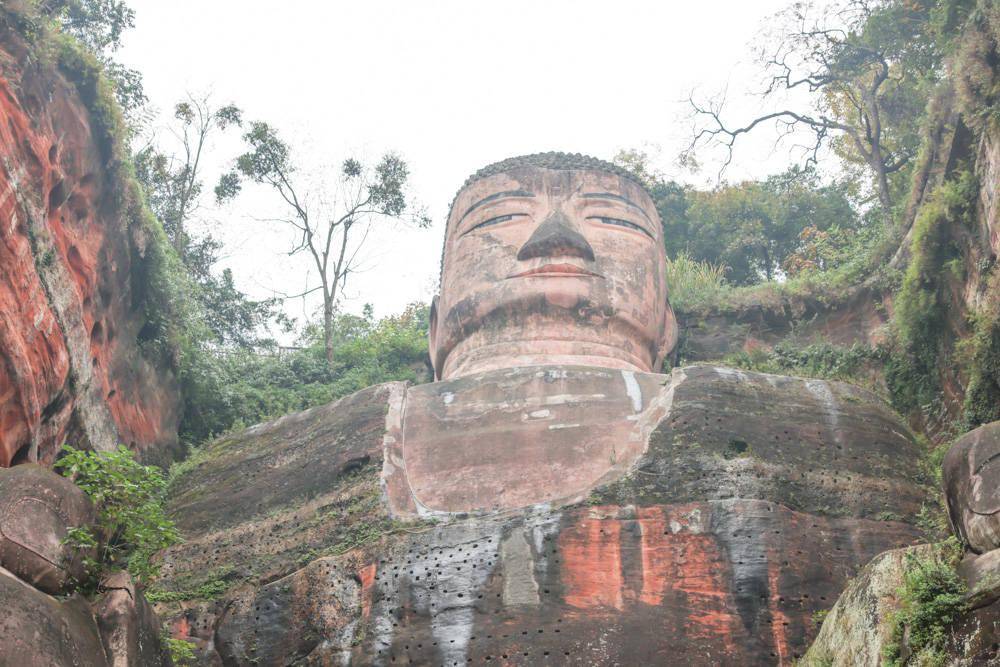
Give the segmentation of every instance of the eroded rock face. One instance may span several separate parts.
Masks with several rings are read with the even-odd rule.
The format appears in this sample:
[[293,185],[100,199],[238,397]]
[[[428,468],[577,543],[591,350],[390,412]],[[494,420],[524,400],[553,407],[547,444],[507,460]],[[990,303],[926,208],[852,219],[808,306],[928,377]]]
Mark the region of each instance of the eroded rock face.
[[119,572],[108,578],[101,586],[103,592],[94,607],[103,645],[110,667],[169,667],[172,663],[162,645],[160,638],[160,623],[148,602],[134,584],[127,572]]
[[31,460],[50,464],[62,443],[107,450],[121,443],[140,450],[161,450],[176,442],[177,398],[170,376],[151,367],[138,352],[137,337],[143,324],[142,306],[133,296],[133,274],[141,264],[146,240],[133,236],[138,230],[128,229],[107,179],[110,157],[94,136],[89,115],[76,90],[51,68],[40,64],[19,39],[0,26],[0,186],[0,362],[0,467]]
[[806,655],[806,664],[827,665],[839,667],[879,667],[883,662],[883,652],[892,639],[892,616],[900,607],[898,592],[903,583],[908,553],[918,557],[927,557],[931,550],[931,546],[924,545],[907,549],[900,549],[881,554],[863,569],[842,594],[823,622],[821,631]]
[[[901,606],[900,593],[907,575],[922,560],[934,557],[935,545],[921,545],[882,553],[871,561],[847,587],[825,619],[819,634],[805,657],[805,665],[828,665],[832,667],[878,667],[885,664],[884,653],[887,645],[893,642],[894,614]],[[947,627],[942,663],[955,667],[969,667],[999,664],[998,641],[1000,637],[1000,606],[995,597],[988,599],[977,594],[974,577],[968,598],[969,609]],[[902,656],[910,660],[907,664],[927,664],[907,646],[905,632],[900,650]],[[997,563],[983,563],[978,566],[980,575]],[[959,570],[972,576],[977,571],[965,564]],[[996,582],[997,570],[991,579]]]
[[1000,547],[1000,421],[976,429],[959,438],[947,452],[943,465],[943,478],[951,523],[957,534],[977,553],[983,553]]
[[84,576],[83,558],[97,554],[84,552],[65,544],[69,528],[90,526],[95,518],[94,507],[84,493],[70,481],[36,464],[22,464],[10,469],[0,469],[0,630],[5,634],[0,646],[0,665],[59,665],[133,667],[171,663],[160,641],[161,624],[141,592],[134,586],[126,572],[113,574],[100,584],[100,592],[93,604],[79,594],[62,601],[48,594],[67,595]]
[[32,464],[23,464],[10,469],[0,469],[0,565],[26,582],[47,593],[59,594],[84,578],[84,558],[89,554],[68,545],[65,541],[71,528],[88,526],[95,520],[95,511],[91,502],[82,491],[70,481],[43,467]]
[[[375,387],[332,404],[221,439],[206,448],[201,461],[178,486],[170,503],[188,540],[164,554],[164,578],[156,585],[180,600],[159,606],[177,635],[198,640],[207,662],[281,664],[293,659],[310,664],[462,664],[492,659],[513,664],[789,664],[804,653],[815,634],[813,612],[829,609],[850,577],[877,553],[916,542],[920,533],[902,518],[914,516],[924,498],[916,480],[914,443],[899,420],[869,393],[847,385],[698,366],[678,369],[673,376],[638,374],[632,387],[617,370],[571,367],[509,369],[405,390],[399,383]],[[396,504],[394,494],[424,487],[410,486],[409,419],[424,431],[439,423],[443,451],[452,451],[463,433],[474,456],[457,458],[450,476],[473,487],[508,466],[533,481],[506,497],[507,508],[467,510],[464,497],[445,491],[430,504]],[[540,425],[570,424],[592,412],[598,416],[565,445],[585,468],[609,452],[584,446],[602,421],[616,452],[639,452],[620,470],[610,464],[589,492],[578,491],[583,478],[530,477],[549,464],[558,469],[559,446],[550,459],[526,457],[519,444],[503,447],[501,424],[506,423],[510,442]],[[634,426],[654,405],[660,408],[646,430],[617,430],[616,420]],[[551,420],[510,417],[523,408],[552,410]],[[563,488],[559,502],[545,494]]]

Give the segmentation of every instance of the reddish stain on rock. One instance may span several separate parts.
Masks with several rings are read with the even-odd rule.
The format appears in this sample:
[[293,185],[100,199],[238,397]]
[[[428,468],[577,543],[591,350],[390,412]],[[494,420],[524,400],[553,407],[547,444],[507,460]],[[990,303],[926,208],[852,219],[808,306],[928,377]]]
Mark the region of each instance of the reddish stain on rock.
[[371,563],[363,568],[358,572],[358,576],[361,582],[361,618],[366,619],[370,617],[372,605],[372,600],[373,586],[377,569],[376,563]]
[[642,549],[643,581],[641,602],[655,607],[674,597],[681,596],[685,607],[690,608],[688,634],[699,639],[713,638],[725,644],[729,651],[732,647],[732,633],[740,619],[732,611],[734,605],[730,593],[730,569],[713,538],[702,533],[701,514],[697,506],[666,508],[655,506],[638,509],[639,522],[642,527]]
[[564,599],[568,605],[582,609],[590,609],[598,607],[607,607],[619,610],[623,608],[623,585],[621,563],[620,523],[597,518],[586,518],[564,530],[559,537],[559,550],[562,569],[562,582],[565,590]]

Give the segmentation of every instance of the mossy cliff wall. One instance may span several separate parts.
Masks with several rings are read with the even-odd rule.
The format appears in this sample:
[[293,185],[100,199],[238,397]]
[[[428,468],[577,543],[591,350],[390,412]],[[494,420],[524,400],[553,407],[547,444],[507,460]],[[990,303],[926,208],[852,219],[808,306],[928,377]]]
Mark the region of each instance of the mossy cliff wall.
[[963,112],[950,102],[956,92],[949,85],[937,93],[929,109],[924,149],[914,171],[910,201],[867,273],[846,281],[843,276],[738,291],[721,303],[691,312],[677,312],[682,331],[678,355],[685,362],[719,360],[745,368],[850,380],[876,390],[908,418],[910,425],[936,443],[946,443],[966,429],[1000,418],[1000,272],[996,267],[1000,230],[1000,131],[995,124],[971,129]]
[[152,336],[143,284],[161,243],[155,226],[143,221],[135,189],[124,188],[120,119],[115,108],[107,103],[109,92],[96,64],[67,40],[26,41],[15,28],[15,17],[0,8],[0,467],[28,461],[51,463],[63,442],[103,451],[124,444],[152,458],[164,459],[176,443],[178,396],[173,376],[162,362],[150,363],[141,340]]

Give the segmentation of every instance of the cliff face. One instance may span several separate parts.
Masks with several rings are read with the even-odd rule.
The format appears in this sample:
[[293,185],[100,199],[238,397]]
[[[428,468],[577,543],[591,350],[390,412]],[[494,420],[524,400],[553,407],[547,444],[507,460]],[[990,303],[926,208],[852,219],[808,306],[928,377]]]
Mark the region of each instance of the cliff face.
[[170,374],[154,367],[141,355],[138,341],[145,321],[141,302],[133,292],[133,275],[140,272],[147,240],[136,226],[129,226],[109,177],[110,150],[93,130],[91,116],[75,86],[0,24],[0,467],[28,461],[51,463],[63,443],[102,450],[124,444],[136,450],[157,451],[176,443],[178,397]]
[[[830,608],[849,578],[877,553],[918,542],[920,533],[909,521],[924,500],[915,463],[917,448],[904,425],[871,394],[848,385],[699,366],[639,378],[613,370],[603,385],[591,379],[593,368],[567,366],[497,371],[408,389],[400,382],[372,387],[333,403],[221,438],[201,449],[172,487],[168,504],[186,541],[164,552],[156,600],[174,635],[198,644],[204,664],[462,664],[489,661],[516,665],[791,664],[803,655],[816,632],[813,614]],[[539,418],[552,430],[570,431],[581,460],[598,432],[610,430],[621,398],[658,415],[639,444],[644,451],[627,472],[602,481],[579,503],[546,502],[495,511],[443,511],[455,498],[421,493],[428,462],[435,462],[470,492],[488,484],[485,471],[521,446],[510,467],[531,478],[531,467],[560,469],[557,451],[549,462],[523,455],[524,419]],[[606,425],[565,422],[575,404],[606,415]],[[433,417],[441,425],[436,440],[412,440]],[[456,466],[427,454],[434,446],[457,461]],[[548,378],[537,384],[517,382],[519,376]],[[615,453],[627,451],[628,436],[620,437]],[[412,493],[412,512],[399,500]],[[511,409],[505,425],[494,416]]]

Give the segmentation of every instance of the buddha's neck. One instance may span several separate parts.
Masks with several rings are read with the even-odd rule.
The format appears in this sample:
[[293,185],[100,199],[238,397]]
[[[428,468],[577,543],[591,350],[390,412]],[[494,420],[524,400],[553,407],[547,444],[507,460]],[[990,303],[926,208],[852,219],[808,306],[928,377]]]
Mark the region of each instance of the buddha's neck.
[[445,380],[505,368],[542,365],[561,365],[590,366],[644,372],[653,372],[648,361],[621,348],[601,343],[543,339],[522,341],[507,341],[473,347],[460,344],[451,351],[442,367],[441,379]]

